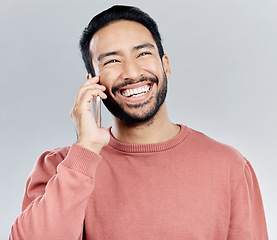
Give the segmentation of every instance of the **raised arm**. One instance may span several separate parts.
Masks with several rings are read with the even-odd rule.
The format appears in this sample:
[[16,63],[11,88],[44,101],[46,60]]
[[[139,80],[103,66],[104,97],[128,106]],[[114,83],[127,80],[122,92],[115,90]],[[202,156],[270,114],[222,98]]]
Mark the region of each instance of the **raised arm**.
[[71,240],[82,239],[83,229],[83,223],[85,216],[85,211],[89,197],[93,193],[95,172],[101,159],[100,152],[102,148],[108,144],[110,137],[108,130],[103,128],[98,128],[96,123],[90,110],[90,103],[94,96],[107,97],[104,93],[105,87],[98,84],[99,77],[95,77],[87,80],[85,84],[79,89],[71,115],[74,122],[78,136],[77,144],[73,144],[68,152],[65,148],[47,152],[40,157],[27,181],[23,203],[22,212],[13,225],[11,231],[10,240],[20,240],[24,239],[28,240],[47,239],[56,240],[64,239]]

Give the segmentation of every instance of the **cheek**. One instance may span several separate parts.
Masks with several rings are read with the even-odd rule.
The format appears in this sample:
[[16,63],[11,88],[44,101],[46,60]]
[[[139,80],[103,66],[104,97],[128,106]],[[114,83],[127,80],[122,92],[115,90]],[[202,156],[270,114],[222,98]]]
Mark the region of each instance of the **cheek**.
[[151,60],[153,61],[148,60],[150,61],[145,61],[143,64],[143,66],[144,70],[152,75],[154,75],[158,77],[159,79],[162,75],[163,77],[163,71],[164,73],[163,68],[161,62],[157,60],[155,61]]
[[113,71],[110,69],[105,69],[104,71],[100,71],[99,73],[100,79],[100,84],[105,86],[107,91],[110,93],[113,86],[116,82],[118,79],[118,72],[114,71]]
[[107,79],[119,77],[121,72],[121,69],[118,65],[117,67],[106,68],[102,70],[99,71],[99,76],[105,78],[109,78]]

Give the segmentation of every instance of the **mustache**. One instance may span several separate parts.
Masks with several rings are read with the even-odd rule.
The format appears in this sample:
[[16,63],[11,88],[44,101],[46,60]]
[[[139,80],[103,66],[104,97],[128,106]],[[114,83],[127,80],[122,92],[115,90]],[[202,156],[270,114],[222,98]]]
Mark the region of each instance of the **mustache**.
[[139,79],[135,81],[131,79],[128,79],[123,82],[116,85],[112,87],[112,92],[114,95],[116,91],[123,87],[125,87],[129,85],[135,84],[140,82],[149,81],[153,83],[159,84],[158,83],[159,81],[157,77],[143,77],[139,78]]

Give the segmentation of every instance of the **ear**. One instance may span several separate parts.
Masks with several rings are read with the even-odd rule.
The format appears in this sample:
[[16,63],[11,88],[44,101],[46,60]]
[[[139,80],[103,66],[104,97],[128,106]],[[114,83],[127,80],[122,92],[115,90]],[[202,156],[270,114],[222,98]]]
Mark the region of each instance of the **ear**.
[[162,58],[162,62],[165,73],[167,77],[168,80],[171,76],[171,72],[170,68],[169,59],[167,55],[165,53]]

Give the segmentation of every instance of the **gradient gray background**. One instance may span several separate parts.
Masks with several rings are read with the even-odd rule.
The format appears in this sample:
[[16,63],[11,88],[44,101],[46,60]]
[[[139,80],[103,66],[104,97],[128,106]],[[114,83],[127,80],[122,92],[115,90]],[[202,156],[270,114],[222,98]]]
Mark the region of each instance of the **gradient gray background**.
[[[214,138],[237,148],[252,164],[258,177],[262,193],[268,225],[270,239],[277,239],[277,193],[276,189],[277,177],[276,170],[277,140],[277,112],[276,108],[277,98],[277,0],[174,0],[163,2],[159,0],[113,1],[63,0],[37,1],[1,0],[0,11],[1,43],[0,66],[1,142],[1,228],[0,239],[7,239],[12,224],[20,211],[26,180],[38,156],[47,150],[66,145],[70,145],[76,140],[74,127],[69,115],[78,89],[84,82],[86,72],[81,59],[78,47],[78,40],[81,32],[92,16],[116,3],[136,5],[150,14],[158,23],[164,42],[165,51],[170,57],[172,76],[169,82],[169,90],[167,101],[170,117],[173,122],[185,124]],[[110,114],[104,111],[104,125],[108,127],[111,123]]]

